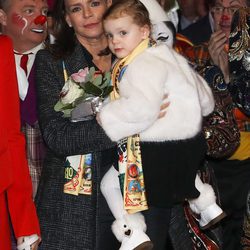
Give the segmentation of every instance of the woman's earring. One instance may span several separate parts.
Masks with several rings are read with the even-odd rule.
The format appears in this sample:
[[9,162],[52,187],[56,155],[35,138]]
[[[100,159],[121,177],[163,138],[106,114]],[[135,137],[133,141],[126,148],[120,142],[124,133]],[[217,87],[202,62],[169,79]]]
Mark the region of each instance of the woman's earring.
[[72,24],[68,24],[68,25],[71,29],[72,25]]

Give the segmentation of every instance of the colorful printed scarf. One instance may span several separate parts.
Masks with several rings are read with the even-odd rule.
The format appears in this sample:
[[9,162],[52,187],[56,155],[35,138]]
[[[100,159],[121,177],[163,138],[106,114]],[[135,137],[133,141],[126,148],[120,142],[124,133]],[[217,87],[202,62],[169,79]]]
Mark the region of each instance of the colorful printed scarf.
[[[67,156],[66,159],[64,166],[65,173],[65,177],[64,192],[65,193],[73,195],[77,195],[81,194],[90,195],[92,194],[92,154],[87,154],[85,155],[81,155]],[[68,79],[68,75],[65,66],[65,65],[63,61],[63,67],[64,77],[65,83]]]
[[[129,213],[133,213],[141,211],[148,209],[145,191],[144,180],[142,165],[140,146],[140,138],[138,134],[123,139],[118,142],[119,168],[121,189],[123,193],[124,209]],[[130,55],[120,60],[114,65],[112,73],[112,83],[114,87],[113,91],[110,95],[112,100],[119,99],[119,84],[126,69],[130,62],[138,55],[151,45],[149,39],[146,39],[139,44]]]

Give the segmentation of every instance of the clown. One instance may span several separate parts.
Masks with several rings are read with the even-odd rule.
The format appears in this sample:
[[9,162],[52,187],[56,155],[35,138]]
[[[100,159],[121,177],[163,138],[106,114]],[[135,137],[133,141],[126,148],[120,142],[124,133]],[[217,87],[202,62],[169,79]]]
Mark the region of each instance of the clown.
[[2,26],[2,32],[7,35],[11,37],[13,41],[14,48],[17,52],[22,53],[31,49],[32,49],[42,43],[45,39],[47,35],[46,26],[46,17],[48,9],[47,1],[43,0],[27,0],[23,1],[17,0],[11,1],[5,1],[0,10],[0,22]]

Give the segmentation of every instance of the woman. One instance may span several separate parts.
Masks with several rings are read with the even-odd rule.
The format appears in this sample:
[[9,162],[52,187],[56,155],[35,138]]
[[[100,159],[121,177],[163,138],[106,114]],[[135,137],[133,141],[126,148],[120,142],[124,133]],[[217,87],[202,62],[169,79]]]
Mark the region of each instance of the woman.
[[[24,249],[24,246],[28,247],[32,243],[32,250],[36,250],[39,242],[38,237],[40,233],[38,220],[32,198],[32,187],[27,162],[25,155],[25,143],[24,138],[20,131],[20,120],[19,101],[13,49],[10,39],[6,36],[0,35],[0,55],[1,53],[0,67],[1,71],[0,76],[0,86],[1,84],[0,99],[1,104],[0,107],[0,155],[0,168],[1,172],[0,179],[0,249],[7,250],[11,249],[10,217],[18,245]],[[30,241],[27,245],[26,240]]]
[[[65,82],[64,71],[69,76],[86,67],[94,67],[98,70],[105,71],[111,70],[111,54],[106,52],[107,42],[103,32],[102,23],[102,15],[111,4],[111,0],[84,0],[80,1],[72,0],[58,0],[54,8],[55,36],[55,44],[38,53],[36,63],[37,88],[39,105],[39,119],[44,139],[49,149],[45,161],[38,193],[36,199],[38,213],[40,220],[43,241],[39,249],[53,250],[57,249],[64,250],[71,250],[118,249],[120,245],[116,241],[111,232],[110,226],[113,219],[104,199],[100,193],[100,181],[103,175],[110,167],[115,160],[116,153],[115,146],[107,137],[95,119],[73,123],[59,112],[55,112],[54,107],[59,98],[59,94]],[[71,195],[63,192],[64,184],[65,161],[67,156],[91,154],[92,158],[92,195]]]

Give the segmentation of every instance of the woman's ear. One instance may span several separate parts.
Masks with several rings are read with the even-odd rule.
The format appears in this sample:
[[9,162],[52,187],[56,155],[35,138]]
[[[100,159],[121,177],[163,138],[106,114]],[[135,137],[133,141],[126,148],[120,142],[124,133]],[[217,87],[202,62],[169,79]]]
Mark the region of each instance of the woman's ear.
[[109,8],[112,4],[112,0],[107,0],[107,7]]
[[71,25],[70,19],[68,15],[69,14],[66,14],[65,19],[69,27],[72,27],[72,23]]

